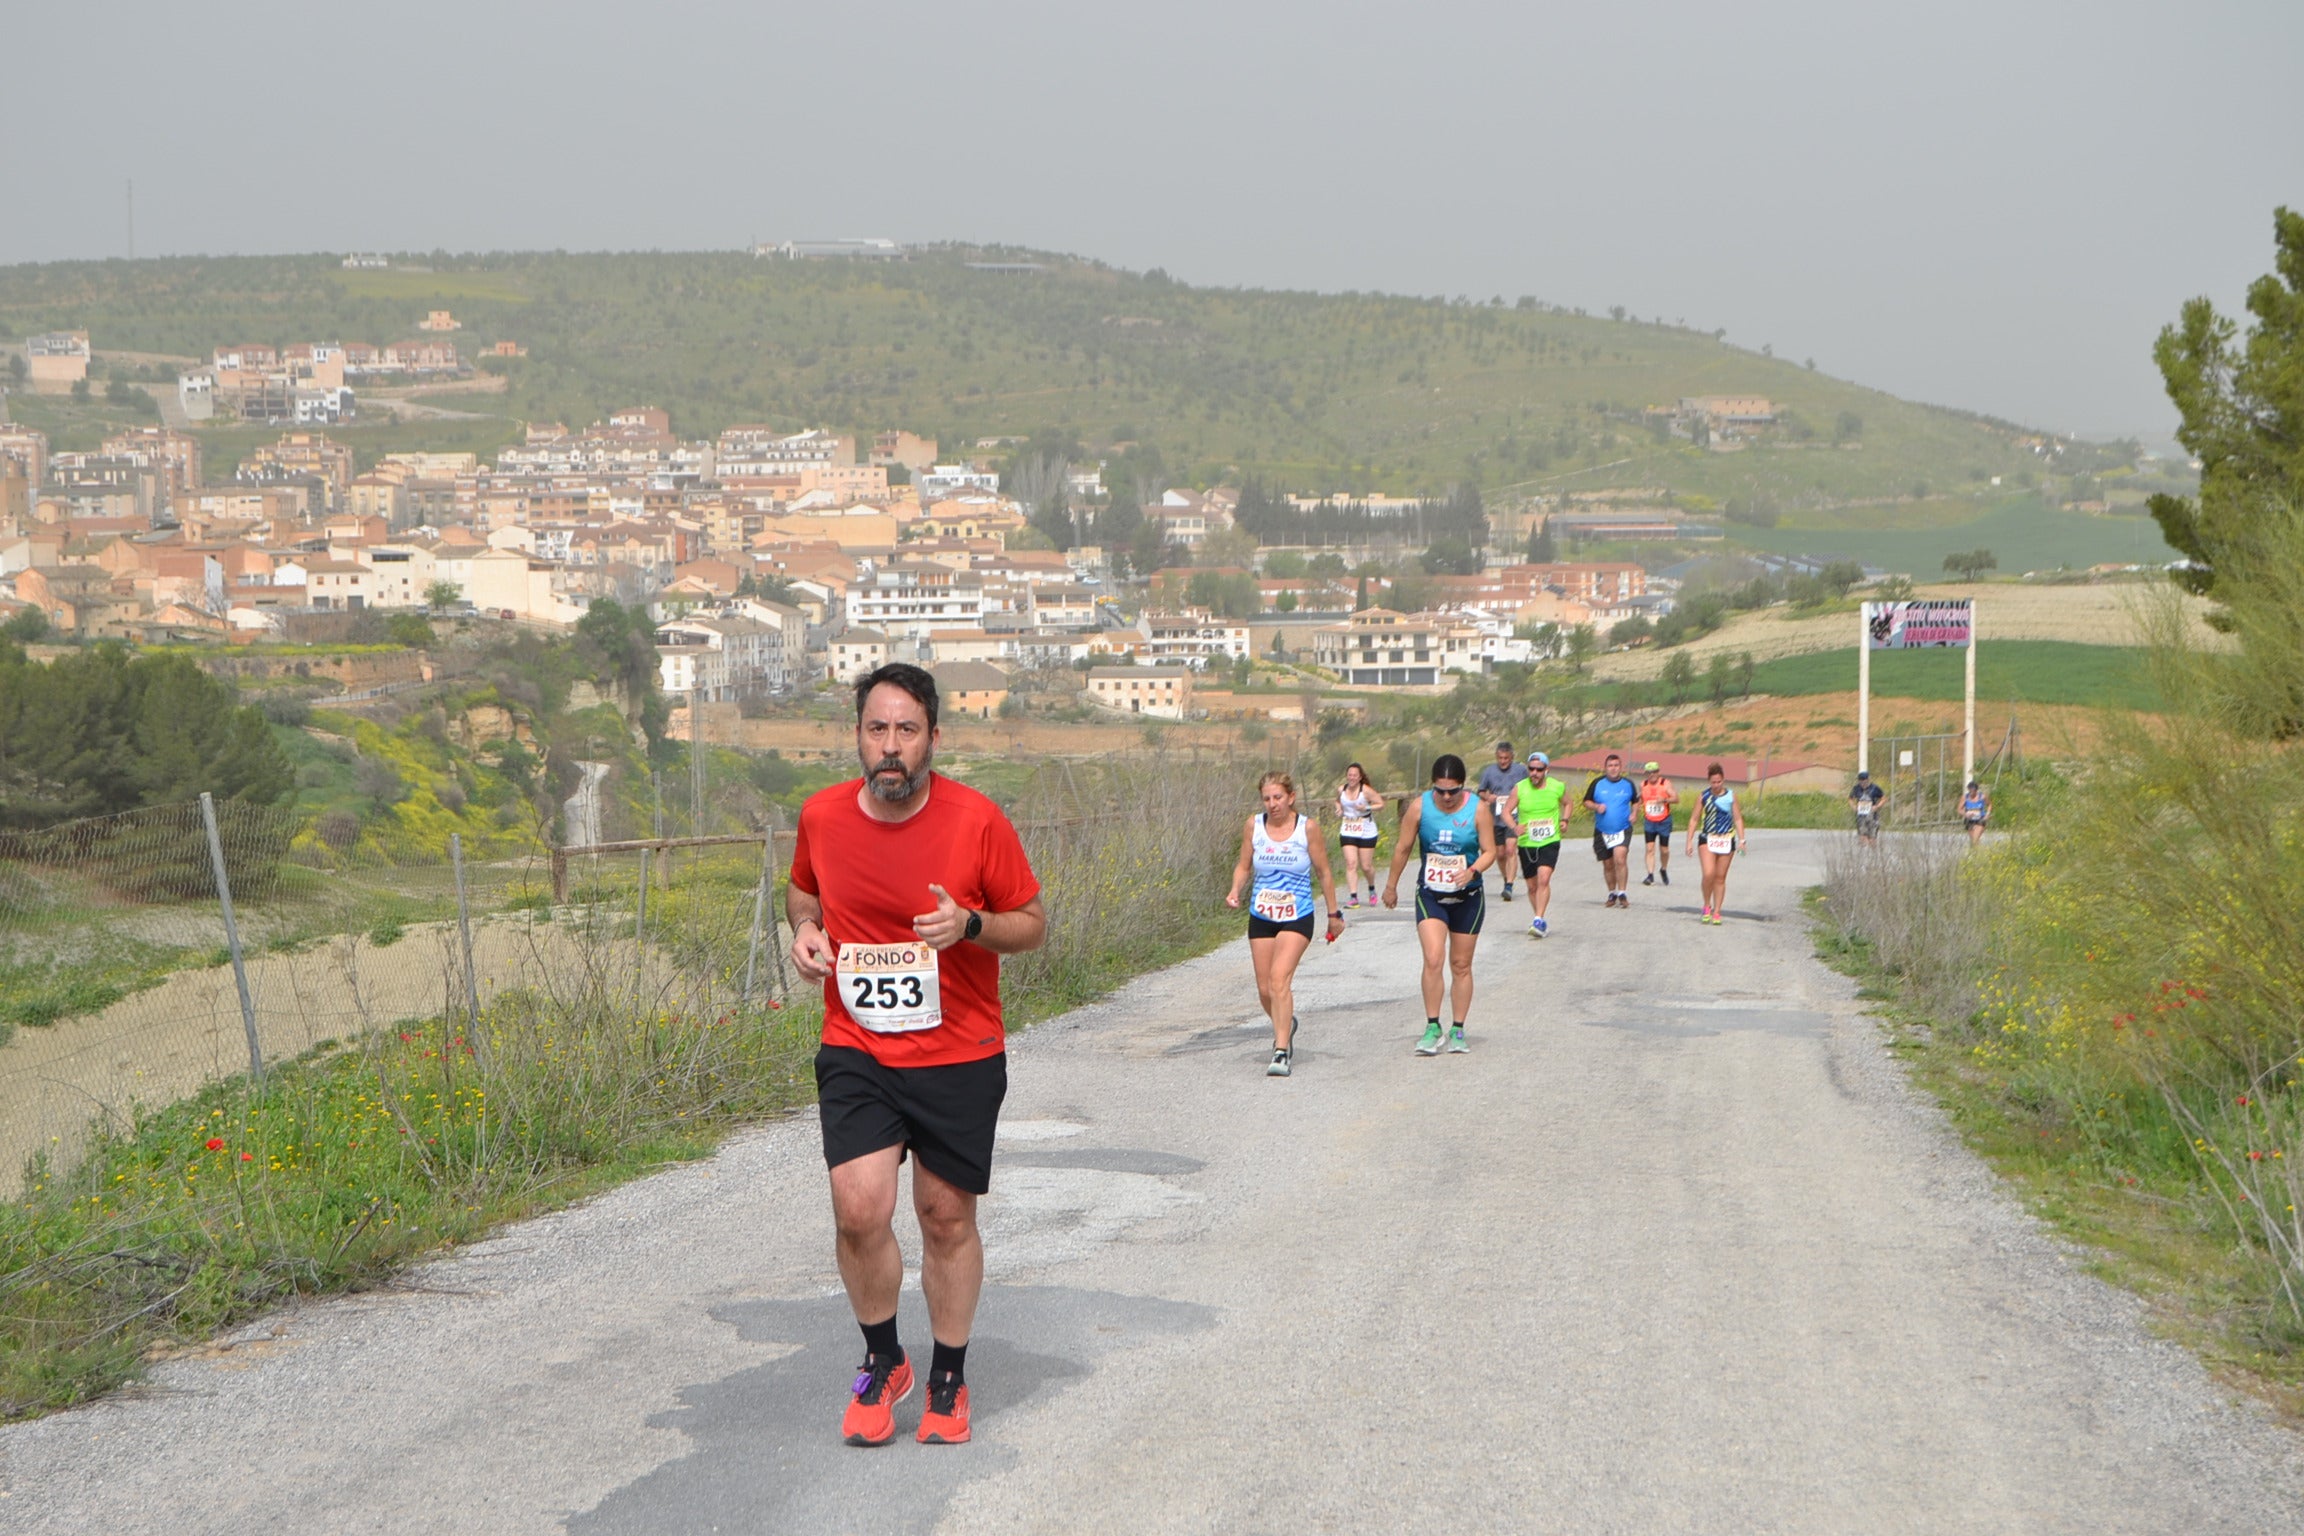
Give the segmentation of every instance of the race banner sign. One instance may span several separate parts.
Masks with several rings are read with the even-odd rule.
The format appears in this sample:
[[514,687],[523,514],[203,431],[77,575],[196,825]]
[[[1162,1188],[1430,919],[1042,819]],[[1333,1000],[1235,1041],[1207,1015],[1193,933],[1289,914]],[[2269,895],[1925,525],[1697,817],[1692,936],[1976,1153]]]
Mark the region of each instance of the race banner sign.
[[1973,641],[1973,606],[1970,600],[1869,601],[1862,605],[1868,644],[1871,649],[1966,648]]

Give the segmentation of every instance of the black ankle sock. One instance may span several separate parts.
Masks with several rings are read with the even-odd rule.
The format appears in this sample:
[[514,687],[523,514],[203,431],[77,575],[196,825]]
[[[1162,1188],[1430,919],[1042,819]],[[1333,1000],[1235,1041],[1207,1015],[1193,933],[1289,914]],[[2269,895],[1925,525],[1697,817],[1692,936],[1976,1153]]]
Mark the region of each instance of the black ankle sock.
[[891,1315],[887,1320],[874,1324],[860,1324],[868,1354],[884,1357],[899,1365],[905,1360],[905,1353],[899,1341],[896,1315]]
[[1440,1021],[1437,1016],[1428,1016],[1428,1028],[1438,1028]]
[[965,1382],[964,1370],[967,1344],[952,1346],[939,1340],[934,1341],[930,1377],[937,1380],[947,1374],[956,1382]]

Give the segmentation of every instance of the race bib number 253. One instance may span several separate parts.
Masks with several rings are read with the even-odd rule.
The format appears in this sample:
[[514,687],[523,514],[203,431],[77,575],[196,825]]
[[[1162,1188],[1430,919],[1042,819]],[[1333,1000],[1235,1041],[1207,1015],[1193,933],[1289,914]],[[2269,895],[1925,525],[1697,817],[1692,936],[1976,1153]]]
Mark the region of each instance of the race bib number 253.
[[899,1033],[935,1028],[942,1023],[937,952],[924,942],[909,941],[889,944],[841,944],[836,958],[835,979],[842,1007],[861,1028],[881,1033]]

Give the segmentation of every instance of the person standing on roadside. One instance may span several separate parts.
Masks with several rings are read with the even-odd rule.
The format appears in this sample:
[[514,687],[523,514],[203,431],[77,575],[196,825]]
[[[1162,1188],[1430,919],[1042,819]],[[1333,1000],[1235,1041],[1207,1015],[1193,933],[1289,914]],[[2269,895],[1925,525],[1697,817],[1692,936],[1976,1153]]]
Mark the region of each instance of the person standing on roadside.
[[1603,773],[1589,781],[1581,801],[1594,815],[1593,850],[1602,870],[1607,893],[1604,906],[1628,908],[1628,845],[1638,787],[1624,777],[1622,757],[1612,752],[1605,757]]
[[1259,998],[1273,1027],[1275,1044],[1267,1076],[1292,1076],[1292,1044],[1294,1032],[1293,977],[1313,938],[1313,884],[1316,877],[1328,916],[1327,939],[1333,943],[1343,931],[1343,914],[1337,906],[1323,838],[1314,833],[1311,820],[1297,811],[1295,786],[1289,774],[1276,770],[1265,773],[1260,784],[1261,812],[1248,820],[1226,905],[1238,909],[1244,887],[1250,887],[1249,945]]
[[1657,885],[1659,878],[1664,886],[1670,886],[1668,865],[1676,794],[1669,777],[1661,772],[1657,762],[1649,761],[1644,766],[1644,777],[1639,790],[1642,812],[1641,828],[1644,840],[1646,872],[1642,883],[1647,886]]
[[894,1412],[916,1383],[896,1325],[905,1264],[893,1227],[900,1164],[913,1159],[913,1201],[922,1241],[921,1281],[934,1341],[928,1400],[915,1437],[922,1443],[959,1443],[971,1438],[964,1362],[984,1273],[976,1203],[988,1190],[998,1114],[1007,1087],[999,957],[1038,948],[1048,926],[1040,889],[1016,832],[997,805],[977,791],[933,771],[940,705],[934,679],[917,666],[890,663],[856,683],[857,751],[865,773],[810,796],[800,814],[787,895],[792,960],[802,976],[824,986],[823,1038],[815,1062],[825,1160],[829,1171],[839,1272],[866,1346],[840,1432],[849,1445],[882,1446],[895,1436]]
[[[1495,746],[1495,761],[1481,770],[1477,787],[1480,798],[1490,811],[1494,824],[1501,830],[1512,815],[1513,795],[1515,788],[1528,777],[1528,770],[1516,760],[1514,747],[1510,741],[1499,741]],[[1513,896],[1513,864],[1505,855],[1499,854],[1499,867],[1502,877],[1502,898],[1509,903]]]
[[1703,906],[1700,922],[1717,925],[1722,922],[1729,865],[1746,838],[1745,823],[1732,790],[1726,786],[1723,765],[1715,761],[1707,769],[1707,788],[1700,794],[1698,812],[1689,829],[1689,848],[1699,856]]
[[1380,830],[1377,818],[1384,799],[1359,762],[1348,763],[1338,795],[1339,839],[1342,851],[1348,905],[1358,907],[1360,884],[1364,879],[1370,905],[1376,901],[1375,856]]
[[[1442,754],[1433,761],[1430,788],[1410,801],[1422,863],[1415,901],[1417,934],[1422,955],[1421,989],[1427,1012],[1426,1027],[1415,1051],[1429,1057],[1442,1049],[1441,1009],[1444,1001],[1452,1002],[1452,1025],[1445,1048],[1453,1054],[1469,1051],[1463,1030],[1473,995],[1472,963],[1484,917],[1484,873],[1497,857],[1493,818],[1486,802],[1468,792],[1464,760],[1454,754]],[[1387,909],[1396,907],[1400,876],[1411,853],[1405,824],[1390,865],[1382,902]]]
[[1860,770],[1848,797],[1848,802],[1855,814],[1857,835],[1860,842],[1868,845],[1876,842],[1885,792],[1872,778],[1868,770]]
[[1560,849],[1572,808],[1565,783],[1549,776],[1547,754],[1532,750],[1527,759],[1527,777],[1515,788],[1509,832],[1516,838],[1516,855],[1525,884],[1532,913],[1530,933],[1540,940],[1548,935],[1547,907]]

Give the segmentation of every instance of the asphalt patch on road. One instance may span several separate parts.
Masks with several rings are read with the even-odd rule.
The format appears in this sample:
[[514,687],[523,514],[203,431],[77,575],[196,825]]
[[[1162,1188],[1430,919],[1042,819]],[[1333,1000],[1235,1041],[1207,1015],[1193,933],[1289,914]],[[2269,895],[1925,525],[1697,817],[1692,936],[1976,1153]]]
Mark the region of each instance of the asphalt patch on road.
[[[705,1533],[869,1533],[880,1536],[930,1531],[960,1486],[1011,1467],[1020,1453],[1001,1442],[1002,1420],[1015,1409],[1090,1373],[1097,1359],[1111,1350],[1214,1326],[1214,1309],[1161,1299],[1067,1288],[988,1284],[968,1360],[974,1439],[963,1446],[920,1446],[912,1438],[925,1398],[925,1379],[897,1412],[898,1438],[888,1446],[868,1450],[845,1446],[838,1437],[839,1418],[862,1344],[844,1295],[734,1303],[712,1311],[746,1340],[795,1346],[776,1360],[680,1392],[681,1407],[649,1419],[649,1425],[680,1429],[694,1445],[692,1453],[624,1486],[566,1523],[573,1536],[701,1536]],[[930,1343],[922,1303],[906,1302],[916,1370],[925,1373]]]
[[1654,1037],[1683,1039],[1711,1037],[1734,1032],[1756,1032],[1790,1036],[1820,1036],[1830,1028],[1830,1016],[1811,1010],[1782,1006],[1767,999],[1730,997],[1717,998],[1624,1000],[1615,1018],[1582,1020],[1586,1027],[1612,1029]]
[[997,1160],[1001,1167],[1029,1167],[1070,1168],[1168,1177],[1199,1172],[1206,1166],[1204,1161],[1183,1155],[1148,1149],[1120,1148],[1083,1148],[1074,1150],[1044,1151],[1001,1150]]

